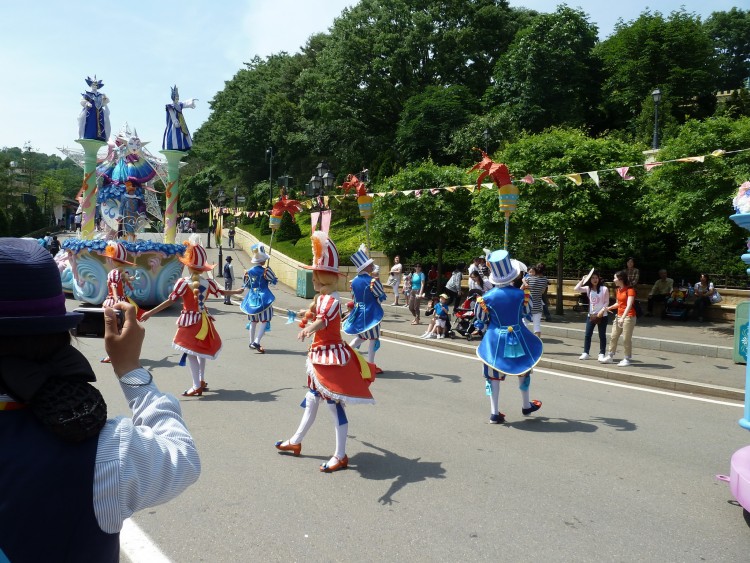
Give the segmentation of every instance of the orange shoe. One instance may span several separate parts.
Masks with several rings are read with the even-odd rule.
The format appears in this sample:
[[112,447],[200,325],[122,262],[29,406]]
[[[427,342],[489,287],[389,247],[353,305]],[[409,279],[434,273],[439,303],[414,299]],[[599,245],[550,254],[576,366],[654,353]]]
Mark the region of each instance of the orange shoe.
[[182,396],[202,396],[203,390],[202,388],[196,389],[190,388],[182,393]]
[[201,380],[201,390],[204,391],[208,391],[210,390],[205,380]]
[[299,456],[301,452],[302,443],[294,444],[287,442],[287,445],[283,445],[283,441],[278,441],[274,444],[276,448],[281,451],[287,451],[291,452],[295,456]]
[[327,463],[321,466],[319,471],[329,473],[348,468],[348,456],[344,455],[343,459],[339,459],[338,457],[334,456],[337,462],[336,464],[330,465]]

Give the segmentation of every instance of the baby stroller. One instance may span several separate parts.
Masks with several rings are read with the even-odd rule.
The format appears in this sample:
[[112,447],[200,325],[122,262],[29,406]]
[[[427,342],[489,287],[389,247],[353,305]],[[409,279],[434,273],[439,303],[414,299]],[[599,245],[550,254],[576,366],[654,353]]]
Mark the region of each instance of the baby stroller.
[[478,330],[474,325],[475,316],[474,309],[474,303],[477,296],[482,294],[477,290],[472,290],[460,307],[456,309],[454,314],[455,320],[450,333],[451,338],[456,338],[456,333],[466,337],[467,341],[471,341],[475,338],[481,339],[483,335],[483,331]]
[[662,314],[662,319],[666,319],[669,318],[679,320],[685,320],[687,319],[690,306],[688,305],[687,300],[688,295],[686,290],[681,288],[674,288],[670,296],[666,301]]

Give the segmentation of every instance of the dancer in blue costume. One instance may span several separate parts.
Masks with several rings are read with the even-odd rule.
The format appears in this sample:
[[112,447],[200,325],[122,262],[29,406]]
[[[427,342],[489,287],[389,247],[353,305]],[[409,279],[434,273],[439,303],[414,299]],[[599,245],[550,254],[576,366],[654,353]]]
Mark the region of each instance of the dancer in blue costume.
[[519,388],[522,394],[522,413],[525,417],[538,410],[543,404],[539,401],[529,399],[529,391],[532,369],[541,358],[543,346],[540,338],[526,328],[521,319],[524,314],[525,292],[511,285],[521,273],[518,261],[512,260],[506,250],[498,250],[488,255],[487,264],[491,270],[489,278],[495,287],[477,299],[475,304],[476,324],[480,329],[487,325],[487,331],[477,350],[477,355],[484,364],[484,376],[486,380],[486,390],[491,400],[491,414],[489,422],[493,424],[505,423],[505,415],[499,411],[499,384],[508,375],[519,376]]
[[163,138],[162,149],[171,150],[188,151],[192,145],[192,140],[185,121],[182,110],[185,108],[195,108],[195,99],[190,99],[184,102],[179,102],[179,93],[176,84],[171,90],[171,98],[173,103],[165,105],[166,113],[166,126]]
[[[357,267],[358,276],[351,281],[352,295],[355,302],[343,325],[343,330],[347,334],[356,336],[349,345],[358,350],[363,341],[369,341],[368,356],[368,362],[374,364],[375,353],[379,347],[380,324],[384,314],[381,302],[387,298],[382,284],[377,277],[372,277],[373,265],[373,260],[367,256],[366,249],[363,243],[355,254],[350,257],[351,262]],[[376,373],[382,373],[379,367]]]
[[241,310],[248,315],[249,325],[249,347],[260,353],[265,353],[265,349],[261,346],[260,342],[273,316],[273,309],[272,304],[275,298],[268,285],[276,285],[278,280],[273,271],[269,268],[264,266],[269,257],[265,252],[264,246],[260,244],[252,245],[253,256],[251,263],[255,265],[247,271],[246,280],[244,286],[248,291],[240,306]]
[[81,104],[83,108],[79,116],[79,138],[84,139],[91,139],[103,141],[107,141],[110,133],[109,110],[107,105],[110,101],[108,97],[98,90],[103,87],[103,82],[94,76],[94,79],[87,77],[85,82],[92,89],[82,94]]

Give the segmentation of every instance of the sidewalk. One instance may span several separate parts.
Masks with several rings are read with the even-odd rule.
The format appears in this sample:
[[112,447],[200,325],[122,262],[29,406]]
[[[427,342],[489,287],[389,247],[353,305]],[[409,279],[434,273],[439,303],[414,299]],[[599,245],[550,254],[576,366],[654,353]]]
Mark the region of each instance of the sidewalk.
[[[611,364],[600,364],[595,358],[587,361],[578,360],[583,346],[585,315],[568,309],[563,316],[553,315],[552,322],[542,322],[542,339],[544,343],[544,354],[538,366],[589,376],[738,401],[744,401],[745,366],[733,362],[732,353],[734,325],[729,323],[664,321],[653,317],[639,318],[633,337],[633,364],[626,368]],[[383,336],[433,347],[474,354],[478,341],[468,342],[459,335],[456,340],[419,340],[430,318],[422,318],[423,324],[415,326],[410,324],[412,317],[407,308],[384,304],[385,315],[382,325]],[[293,288],[279,284],[274,288],[276,313],[285,315],[287,310],[297,311],[309,307],[310,299],[297,297]],[[224,249],[224,256],[233,255],[236,276],[241,279],[242,273],[250,267],[250,258],[241,250]],[[595,333],[592,343],[592,352],[598,352],[598,337]],[[619,342],[617,361],[623,358],[622,341]],[[342,301],[346,302],[348,295],[342,295]]]

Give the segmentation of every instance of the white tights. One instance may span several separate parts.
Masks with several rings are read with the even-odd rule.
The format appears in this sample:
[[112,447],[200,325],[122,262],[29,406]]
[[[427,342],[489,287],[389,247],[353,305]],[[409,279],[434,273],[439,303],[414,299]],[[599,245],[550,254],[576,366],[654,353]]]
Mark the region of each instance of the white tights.
[[[325,400],[310,391],[308,391],[305,397],[305,410],[298,429],[288,442],[292,444],[300,444],[312,426],[315,420],[320,402]],[[336,447],[334,455],[328,462],[330,464],[336,464],[335,458],[342,459],[346,456],[346,446],[348,427],[348,423],[340,424],[337,407],[336,403],[327,403],[332,416],[335,430]]]
[[187,360],[193,382],[193,389],[197,389],[201,388],[201,383],[204,379],[205,371],[206,359],[195,355],[187,354]]
[[[369,363],[376,363],[374,362],[376,347],[378,340],[372,339],[369,342],[369,346],[368,350],[367,359]],[[359,350],[360,345],[365,341],[357,335],[351,342],[350,345],[353,348]]]

